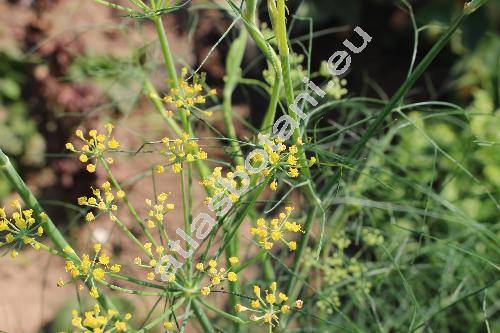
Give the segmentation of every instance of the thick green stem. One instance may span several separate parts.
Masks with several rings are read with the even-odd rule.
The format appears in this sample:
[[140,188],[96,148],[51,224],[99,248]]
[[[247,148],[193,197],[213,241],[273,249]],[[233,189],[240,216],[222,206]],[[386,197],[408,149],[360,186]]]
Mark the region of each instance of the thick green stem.
[[[289,106],[294,105],[294,96],[293,85],[290,73],[290,58],[286,26],[285,5],[285,0],[277,0],[276,5],[272,0],[269,6],[275,33],[280,53],[280,57],[282,65],[282,73],[284,82],[286,101]],[[312,190],[311,186],[307,186],[305,193],[306,198],[312,205],[309,210],[304,229],[304,236],[300,239],[298,248],[295,255],[292,270],[294,272],[289,281],[287,291],[290,292],[294,286],[301,258],[311,232],[313,221],[320,203]],[[299,162],[305,178],[311,180],[311,175],[304,151],[302,146],[298,144],[299,154]],[[298,126],[294,130],[292,137],[293,144],[296,144],[300,137],[300,130]],[[297,123],[299,118],[295,112],[290,109],[289,114]]]
[[[11,185],[21,197],[26,205],[34,211],[34,215],[39,219],[40,216],[44,211],[40,204],[19,175],[11,163],[8,157],[7,157],[0,148],[0,169]],[[52,241],[55,244],[59,251],[63,252],[70,259],[79,261],[79,259],[76,255],[73,250],[71,252],[63,251],[67,247],[71,248],[69,244],[55,226],[48,215],[45,219],[42,219],[41,224],[45,233]]]
[[[7,156],[6,156],[0,148],[0,170],[7,179],[11,185],[23,200],[27,207],[33,209],[35,216],[39,217],[44,211],[42,207],[15,169]],[[48,216],[41,220],[41,225],[45,233],[55,245],[60,253],[65,256],[66,260],[67,259],[79,264],[80,260],[69,244]],[[97,300],[105,309],[117,309],[111,301],[106,295],[99,293],[99,296]],[[92,288],[92,283],[91,279],[85,279],[85,283],[89,289]],[[69,247],[70,251],[67,250]]]

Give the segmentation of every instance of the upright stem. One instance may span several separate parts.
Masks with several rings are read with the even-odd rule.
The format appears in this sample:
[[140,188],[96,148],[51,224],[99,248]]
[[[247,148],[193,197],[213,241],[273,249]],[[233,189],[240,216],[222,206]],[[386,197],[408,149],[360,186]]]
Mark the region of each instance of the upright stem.
[[[280,54],[285,91],[286,101],[289,106],[293,105],[294,101],[294,96],[293,85],[290,73],[290,59],[286,26],[285,5],[285,0],[277,0],[274,4],[274,0],[269,2],[270,15],[271,15]],[[304,236],[300,239],[298,248],[295,254],[294,261],[292,268],[293,273],[288,284],[287,292],[290,293],[296,281],[296,276],[302,255],[305,248],[312,229],[312,223],[316,214],[319,205],[321,204],[316,197],[311,187],[307,186],[305,191],[305,195],[311,205],[304,228]],[[311,175],[304,151],[302,146],[298,144],[299,156],[299,162],[301,166],[301,170],[304,174],[304,178],[311,180]],[[296,127],[293,133],[292,138],[293,143],[296,144],[300,137],[300,132],[299,127]],[[290,109],[289,115],[298,123],[298,116]]]
[[233,159],[237,165],[244,165],[244,161],[243,154],[241,150],[233,123],[232,104],[232,95],[238,83],[238,81],[241,75],[241,65],[247,40],[247,31],[241,28],[239,37],[233,42],[230,48],[226,64],[226,72],[225,83],[223,93],[223,106],[222,104],[223,117],[228,136],[230,140],[230,144],[232,151]]

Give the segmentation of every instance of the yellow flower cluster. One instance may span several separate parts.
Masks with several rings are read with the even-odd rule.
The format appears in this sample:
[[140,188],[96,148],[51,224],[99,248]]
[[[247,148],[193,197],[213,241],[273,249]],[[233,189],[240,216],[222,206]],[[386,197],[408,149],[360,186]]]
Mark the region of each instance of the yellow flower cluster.
[[284,236],[286,232],[297,233],[301,232],[301,226],[297,223],[289,220],[290,215],[293,210],[293,207],[286,207],[284,211],[279,214],[278,218],[273,218],[269,223],[263,218],[259,218],[256,222],[256,227],[251,228],[251,234],[257,236],[259,243],[267,250],[271,250],[275,242],[281,241],[285,243],[291,251],[295,250],[297,246],[296,242],[286,240]]
[[[147,272],[146,279],[152,282],[156,277],[156,273],[163,274],[165,269],[164,265],[159,265],[161,262],[161,258],[164,256],[165,250],[164,246],[157,246],[153,252],[153,247],[152,243],[147,243],[143,244],[144,249],[145,249],[149,256],[147,263],[144,263],[140,257],[136,257],[133,262],[138,266],[152,271]],[[166,282],[173,282],[177,279],[174,274],[169,274]],[[155,271],[158,265],[158,272]],[[166,234],[165,233],[165,237],[168,238]]]
[[220,285],[223,281],[227,280],[230,282],[235,282],[238,280],[237,273],[231,270],[234,266],[239,263],[239,259],[236,257],[229,257],[230,266],[227,270],[223,267],[217,268],[217,262],[213,259],[208,262],[208,268],[202,263],[196,263],[196,269],[201,272],[205,273],[210,279],[210,285],[201,288],[201,294],[207,297],[210,293],[212,287]]
[[107,313],[101,313],[101,310],[98,304],[95,303],[93,311],[86,311],[81,318],[77,310],[72,310],[72,326],[77,330],[72,332],[94,333],[129,332],[129,327],[127,323],[133,316],[129,313],[125,314],[124,321],[119,320],[119,312],[115,310],[108,310]]
[[[183,112],[188,116],[190,115],[192,111],[197,111],[206,114],[207,116],[211,116],[211,112],[202,110],[197,106],[205,104],[207,98],[216,95],[216,91],[213,89],[205,93],[204,92],[204,76],[199,76],[197,75],[193,76],[193,80],[192,85],[185,81],[188,73],[187,68],[183,67],[181,74],[182,79],[179,84],[179,88],[171,88],[169,94],[163,98],[163,101],[168,104],[175,106],[178,111]],[[169,109],[167,113],[170,117],[174,113]]]
[[[4,208],[0,208],[0,233],[5,233],[4,238],[6,242],[0,242],[0,246],[8,246],[12,247],[11,254],[12,259],[18,257],[18,251],[22,246],[24,244],[28,244],[38,250],[42,245],[34,238],[42,236],[44,231],[43,229],[33,216],[33,209],[22,210],[21,206],[18,200],[13,200],[11,205],[15,210],[9,218],[7,215]],[[42,220],[47,217],[43,212],[40,217]]]
[[[80,153],[79,160],[83,163],[88,163],[86,167],[87,171],[91,173],[95,172],[96,168],[96,163],[95,159],[102,157],[105,152],[111,150],[115,150],[120,147],[120,143],[111,135],[114,127],[111,123],[105,124],[106,134],[99,134],[97,130],[93,129],[88,131],[88,138],[86,138],[82,130],[78,129],[75,133],[76,136],[83,141],[83,145],[78,151],[72,143],[66,143],[66,149],[71,150],[69,151]],[[109,156],[106,161],[110,164],[113,164],[113,159]],[[94,162],[90,161],[94,158]]]
[[279,319],[278,315],[286,313],[290,311],[292,306],[296,309],[300,310],[303,305],[303,300],[296,300],[291,306],[288,297],[285,293],[278,291],[276,282],[272,282],[270,285],[269,290],[265,290],[265,296],[261,295],[261,290],[259,286],[254,285],[253,290],[256,299],[251,301],[250,308],[239,304],[236,305],[236,310],[238,313],[243,312],[251,312],[249,319],[255,322],[260,322],[266,324],[271,328],[275,326],[275,323],[279,323]]
[[[240,196],[237,193],[239,189],[249,184],[249,178],[235,177],[235,173],[242,173],[248,176],[247,172],[243,166],[239,165],[240,166],[236,166],[235,172],[230,171],[226,173],[225,177],[222,176],[222,167],[215,167],[212,173],[211,177],[202,180],[200,183],[204,186],[210,189],[215,196],[225,196],[233,202],[237,202]],[[208,202],[212,199],[210,197],[205,200]],[[233,189],[232,191],[229,189]]]
[[[106,274],[113,273],[119,273],[121,269],[121,265],[117,264],[110,264],[110,257],[106,252],[102,251],[102,245],[98,243],[93,245],[94,254],[92,260],[89,254],[84,253],[80,262],[76,264],[74,261],[66,261],[65,269],[71,276],[73,280],[80,277],[84,279],[89,279],[105,280]],[[97,290],[94,286],[90,291],[90,295],[95,298],[99,297]],[[64,282],[60,281],[58,283],[59,286],[64,285]]]
[[[256,153],[249,156],[249,161],[252,168],[261,169],[258,173],[261,176],[267,177],[273,173],[283,171],[291,178],[298,178],[300,167],[298,164],[298,149],[296,145],[288,147],[277,139],[271,140],[267,138],[264,142],[261,142],[264,152]],[[242,165],[237,165],[233,171],[228,171],[224,177],[222,175],[222,167],[215,167],[211,176],[202,180],[201,184],[208,188],[212,191],[214,197],[228,197],[234,204],[244,193],[240,189],[248,187],[251,177],[254,175]],[[270,184],[270,190],[277,191],[278,183],[274,180]],[[316,158],[312,156],[309,162],[309,167],[316,163]],[[208,197],[205,202],[210,202],[212,198]],[[265,161],[263,155],[267,155],[268,161]],[[267,167],[263,166],[263,163],[271,166]]]
[[[299,167],[298,153],[299,151],[297,145],[292,145],[287,148],[279,139],[275,139],[274,142],[263,142],[263,148],[269,156],[269,162],[271,166],[271,170],[267,168],[263,170],[263,175],[267,176],[272,170],[276,171],[283,171],[291,178],[297,178],[299,175],[300,165]],[[311,157],[308,162],[309,166],[310,167],[316,163],[316,157]],[[274,181],[270,186],[271,190],[276,190],[278,184]],[[274,149],[270,145],[275,145]],[[254,161],[254,163],[258,163],[258,161]]]
[[[125,192],[122,190],[118,190],[114,195],[111,188],[111,184],[107,181],[100,186],[101,189],[96,189],[92,188],[93,196],[88,198],[84,196],[78,198],[78,204],[82,206],[86,206],[96,208],[100,211],[109,213],[111,220],[117,219],[113,213],[118,209],[116,203],[116,199],[121,199],[125,196]],[[85,218],[87,222],[91,222],[95,220],[95,216],[93,212],[88,212]]]
[[[172,166],[172,171],[175,173],[181,173],[183,162],[193,162],[199,160],[205,160],[208,156],[206,152],[201,149],[198,144],[196,139],[190,138],[188,134],[184,133],[181,138],[175,139],[170,139],[166,137],[161,140],[166,149],[163,149],[159,152],[167,157],[169,162]],[[157,165],[155,169],[156,173],[164,173],[164,165]]]
[[146,224],[148,228],[154,228],[163,224],[164,218],[167,213],[175,209],[175,205],[172,203],[167,203],[168,194],[164,193],[160,193],[157,197],[157,203],[153,204],[149,198],[145,200],[146,204],[151,208],[148,212],[148,217],[146,220]]

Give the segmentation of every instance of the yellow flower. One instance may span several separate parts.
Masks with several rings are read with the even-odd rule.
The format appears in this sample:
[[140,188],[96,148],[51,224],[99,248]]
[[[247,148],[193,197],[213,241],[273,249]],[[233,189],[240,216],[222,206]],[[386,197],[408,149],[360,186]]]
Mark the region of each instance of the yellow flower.
[[97,287],[92,287],[90,293],[89,293],[91,297],[95,298],[95,299],[99,298],[99,294],[96,288]]
[[99,263],[101,263],[103,265],[107,266],[109,263],[110,258],[109,257],[107,254],[103,253],[99,258]]
[[108,148],[112,149],[116,149],[120,147],[120,143],[113,137],[112,139],[108,141]]
[[208,287],[203,287],[201,290],[201,294],[205,296],[208,296],[210,293],[210,288]]
[[234,282],[237,281],[237,274],[233,272],[229,272],[228,275],[228,279],[230,282]]
[[155,168],[155,172],[159,174],[164,172],[164,167],[161,165],[156,165]]
[[232,265],[234,265],[238,263],[239,263],[239,259],[236,257],[231,257],[230,256],[229,261]]
[[97,268],[92,271],[92,273],[94,278],[103,280],[105,276],[105,272],[104,270],[100,268]]
[[117,273],[120,272],[121,268],[121,265],[117,264],[113,264],[110,269],[113,273]]
[[94,214],[91,212],[90,212],[86,214],[86,221],[89,222],[93,221],[95,218]]
[[164,328],[168,330],[171,329],[175,328],[174,327],[174,323],[172,322],[164,322],[163,325]]
[[117,331],[125,331],[127,328],[127,324],[125,322],[117,321],[115,324],[115,329],[116,327]]
[[75,149],[72,143],[66,143],[65,147],[66,149],[71,151],[75,151]]
[[301,231],[301,227],[298,223],[289,221],[289,217],[294,207],[285,207],[285,210],[279,214],[278,218],[274,218],[268,224],[264,218],[257,219],[256,226],[250,229],[250,233],[258,238],[258,240],[262,247],[268,250],[272,249],[275,242],[282,241],[288,246],[290,250],[296,250],[296,243],[293,241],[287,241],[285,238],[287,232],[297,233]]
[[87,164],[86,168],[89,173],[91,173],[95,172],[96,168],[97,167],[93,164]]
[[[287,295],[277,290],[277,282],[272,282],[269,287],[269,291],[266,289],[266,294],[265,301],[261,299],[260,292],[260,287],[256,285],[253,288],[254,293],[257,298],[251,301],[251,314],[249,317],[250,320],[256,322],[261,322],[269,326],[269,332],[278,323],[279,313],[286,313],[290,311],[290,305],[287,303],[288,299]],[[242,312],[249,309],[239,303],[236,307],[236,312]],[[298,300],[294,303],[296,308],[302,307],[302,301]],[[277,302],[281,306],[276,306]],[[279,302],[277,299],[278,296]]]
[[277,182],[275,181],[274,181],[270,184],[270,188],[272,191],[276,191],[278,186]]
[[249,309],[244,306],[240,304],[236,304],[235,308],[236,312],[243,312],[248,310]]
[[172,165],[172,169],[174,173],[180,173],[182,169],[182,165],[179,163],[175,163]]
[[97,243],[93,245],[93,248],[96,253],[100,252],[102,248],[102,245],[99,243]]
[[299,176],[299,173],[297,168],[290,168],[287,174],[292,178],[295,178]]

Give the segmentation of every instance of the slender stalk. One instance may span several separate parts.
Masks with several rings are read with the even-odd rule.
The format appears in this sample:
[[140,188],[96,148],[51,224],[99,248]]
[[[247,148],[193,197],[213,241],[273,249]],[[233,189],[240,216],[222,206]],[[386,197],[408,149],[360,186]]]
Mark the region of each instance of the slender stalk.
[[[285,9],[285,0],[276,0],[275,4],[274,0],[269,2],[269,9],[273,24],[280,54],[282,74],[284,82],[286,101],[289,106],[294,103],[294,96],[293,85],[290,73],[290,58],[287,35]],[[295,273],[297,272],[302,254],[306,246],[312,227],[312,223],[316,214],[318,207],[321,203],[317,198],[310,186],[306,186],[305,196],[312,205],[309,210],[304,228],[304,236],[300,239],[298,248],[295,254],[292,270]],[[300,166],[305,178],[310,180],[311,176],[309,168],[302,145],[298,145]],[[298,125],[294,131],[292,137],[292,141],[295,145],[300,137],[300,131]],[[287,290],[288,294],[294,286],[297,274],[293,274],[289,281]],[[289,113],[291,118],[298,122],[298,117],[291,109]]]
[[171,292],[175,292],[179,290],[173,289],[167,289],[164,285],[160,285],[149,282],[136,279],[132,277],[116,273],[111,272],[107,274],[113,278],[118,279],[133,283],[138,285],[167,291]]
[[199,300],[195,298],[192,301],[192,306],[195,313],[199,321],[205,332],[211,333],[215,333],[216,332],[209,319],[206,315],[202,308],[200,307]]
[[105,286],[113,290],[119,291],[128,294],[132,294],[146,296],[165,296],[167,292],[149,292],[120,287],[112,284],[104,280],[100,279],[96,279],[96,281]]
[[[156,241],[151,234],[144,224],[142,220],[139,216],[137,212],[129,200],[126,193],[122,200],[128,208],[130,212],[145,234],[151,243],[157,247],[158,245]],[[114,176],[109,167],[106,161],[103,157],[99,157],[99,161],[105,170],[110,180],[114,187],[118,190],[122,190],[121,186]]]
[[222,317],[226,318],[234,322],[239,324],[243,324],[246,323],[245,321],[240,318],[236,316],[231,315],[226,312],[219,309],[210,305],[209,303],[202,301],[204,300],[200,298],[200,299],[196,301],[200,302],[203,305],[209,309]]
[[[248,33],[245,29],[241,29],[238,37],[232,44],[230,48],[226,63],[226,78],[223,93],[223,106],[222,104],[223,117],[228,137],[229,137],[234,161],[236,165],[245,165],[243,153],[239,144],[233,122],[232,107],[232,95],[238,84],[242,71],[241,66],[248,37]],[[226,250],[226,260],[228,266],[229,264],[229,258],[234,256],[238,257],[239,241],[239,229],[235,234]],[[229,302],[233,312],[238,301],[236,295],[240,293],[240,282],[238,281],[229,285],[230,291]],[[252,0],[246,3],[246,8],[243,14],[248,21],[255,22],[255,12],[256,2]],[[235,332],[240,332],[240,321],[235,321]]]
[[[176,72],[172,55],[162,21],[160,16],[155,16],[153,19],[161,47],[164,60],[165,61],[166,69],[173,87],[178,88],[179,86],[178,78]],[[193,300],[192,305],[195,312],[206,332],[215,332],[210,322],[206,317],[202,309]],[[201,179],[209,177],[209,171],[205,164],[198,159],[195,164]],[[190,124],[185,113],[181,111],[180,116],[185,132],[192,136],[193,134]],[[211,189],[206,188],[207,194],[212,195]],[[190,221],[185,221],[185,223],[190,223]]]
[[[166,33],[160,16],[156,16],[151,20],[153,20],[160,43],[167,73],[170,79],[171,86],[175,88],[179,88],[179,83],[172,55]],[[166,115],[160,100],[156,99],[157,94],[149,80],[146,79],[145,83],[146,85],[146,91],[148,91],[155,107],[159,112],[172,130],[179,136],[183,133],[182,132],[173,119]],[[204,162],[198,159],[195,163],[200,178],[203,179],[209,177],[210,173],[208,168]],[[194,136],[189,122],[185,113],[181,111],[180,115],[181,121],[185,132],[192,136]],[[209,196],[213,195],[210,188],[206,187],[204,188]]]
[[130,231],[118,217],[114,216],[112,220],[125,234],[128,238],[138,246],[148,257],[153,258],[152,254],[145,249],[143,245]]
[[151,329],[160,324],[177,309],[182,306],[186,299],[185,298],[181,298],[175,303],[170,307],[164,311],[161,315],[149,323],[145,325],[142,329],[139,330],[135,333],[145,333],[150,331]]
[[156,90],[151,82],[148,78],[144,78],[144,88],[155,108],[162,117],[169,127],[172,132],[179,137],[182,135],[182,130],[173,118],[168,116],[163,106],[163,104]]
[[[188,201],[188,194],[186,190],[185,181],[185,173],[183,169],[181,172],[181,188],[182,204],[183,210],[184,228],[186,232],[190,237],[192,232],[191,229],[190,211]],[[192,256],[188,256],[186,260],[187,264],[187,271],[189,272],[188,276],[190,276],[191,268]],[[191,247],[189,243],[187,243],[187,252],[191,251]],[[189,279],[188,283],[192,282]]]
[[280,97],[282,80],[281,82],[281,76],[277,74],[274,81],[272,88],[271,96],[266,113],[265,115],[260,129],[263,134],[269,134],[271,130],[273,122],[274,122],[277,109]]
[[225,83],[223,91],[223,106],[222,104],[223,117],[228,136],[231,140],[230,141],[234,162],[238,165],[244,165],[244,160],[240,145],[239,144],[233,122],[232,107],[232,95],[237,86],[241,73],[241,65],[247,40],[247,31],[241,28],[239,36],[236,40],[233,41],[228,54],[226,65],[226,72]]

